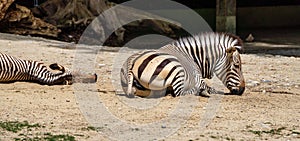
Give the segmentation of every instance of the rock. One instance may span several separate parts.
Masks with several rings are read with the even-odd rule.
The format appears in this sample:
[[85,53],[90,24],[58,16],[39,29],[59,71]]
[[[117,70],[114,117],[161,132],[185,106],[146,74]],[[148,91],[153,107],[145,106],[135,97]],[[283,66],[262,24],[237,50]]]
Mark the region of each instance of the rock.
[[254,40],[254,38],[252,34],[249,34],[247,38],[244,40],[248,42],[253,42]]
[[250,87],[254,87],[260,85],[260,82],[252,80],[248,80],[246,86]]
[[259,82],[264,83],[271,83],[272,81],[271,80],[261,79],[261,81]]

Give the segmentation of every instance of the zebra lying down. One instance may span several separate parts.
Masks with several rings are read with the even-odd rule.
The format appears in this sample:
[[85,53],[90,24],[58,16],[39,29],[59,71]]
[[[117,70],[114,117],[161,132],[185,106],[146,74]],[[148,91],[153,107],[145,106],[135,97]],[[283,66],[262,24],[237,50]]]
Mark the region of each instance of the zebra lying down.
[[[57,73],[52,72],[48,70],[46,66],[39,62],[30,60],[24,60],[2,53],[0,53],[0,83],[10,83],[18,81],[22,81],[31,82],[37,83],[45,85],[68,85],[73,83],[78,80],[74,78],[77,77],[82,76],[77,73],[72,72],[68,69],[56,63],[49,65],[50,69],[58,71]],[[97,78],[97,74],[95,74],[91,75],[85,76],[85,79],[87,79],[91,82],[96,82]]]
[[169,49],[161,50],[145,50],[137,53],[129,57],[123,65],[121,72],[121,81],[123,90],[127,95],[131,96],[135,95],[143,97],[149,97],[147,96],[155,97],[170,94],[175,97],[175,96],[192,94],[197,95],[201,95],[208,96],[207,91],[213,92],[214,90],[206,85],[201,78],[201,73],[191,58],[184,56],[179,52],[175,50],[171,45],[168,45]]
[[191,37],[179,39],[179,40],[171,44],[165,46],[155,51],[143,51],[129,57],[121,69],[121,81],[124,92],[129,95],[148,96],[150,91],[159,90],[166,90],[171,92],[173,96],[176,96],[188,94],[196,94],[208,96],[212,93],[216,92],[214,89],[207,86],[204,81],[205,78],[211,79],[215,73],[217,76],[230,91],[231,93],[240,95],[244,92],[245,86],[244,78],[242,74],[241,65],[241,60],[239,52],[242,48],[242,41],[237,37],[229,34],[219,33],[203,33]]

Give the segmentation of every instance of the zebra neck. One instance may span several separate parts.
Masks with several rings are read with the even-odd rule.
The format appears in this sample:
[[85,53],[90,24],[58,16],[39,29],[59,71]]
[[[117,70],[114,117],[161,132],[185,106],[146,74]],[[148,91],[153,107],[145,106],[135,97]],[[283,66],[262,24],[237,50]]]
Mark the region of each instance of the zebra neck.
[[58,84],[63,83],[63,78],[69,75],[71,75],[72,74],[67,72],[65,73],[61,72],[57,73],[53,73],[48,70],[43,64],[35,61],[26,61],[27,67],[27,76],[26,80],[31,81],[37,81],[38,83],[45,84],[50,84],[48,85],[54,84]]
[[225,86],[226,84],[226,79],[227,73],[228,71],[226,70],[231,69],[228,67],[230,67],[229,63],[226,59],[226,56],[224,56],[220,58],[218,62],[217,62],[215,67],[214,72],[218,78],[222,81]]

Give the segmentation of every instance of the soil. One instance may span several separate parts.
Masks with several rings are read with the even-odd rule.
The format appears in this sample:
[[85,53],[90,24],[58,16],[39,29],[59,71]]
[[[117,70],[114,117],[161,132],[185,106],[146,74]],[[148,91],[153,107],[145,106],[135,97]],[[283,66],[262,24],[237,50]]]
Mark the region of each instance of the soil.
[[[97,73],[98,81],[94,84],[81,84],[50,86],[24,82],[18,82],[7,84],[0,84],[0,122],[17,121],[21,122],[26,121],[30,124],[38,124],[42,127],[26,128],[16,133],[8,131],[0,127],[0,141],[8,140],[42,138],[50,134],[55,135],[67,135],[75,137],[75,140],[202,140],[300,140],[300,58],[296,57],[264,54],[241,54],[243,73],[247,83],[245,93],[241,96],[217,94],[213,95],[209,98],[197,96],[185,96],[174,98],[169,96],[158,98],[129,98],[124,95],[119,85],[117,69],[129,53],[119,52],[119,48],[81,46],[75,49],[73,44],[39,38],[0,34],[0,52],[24,59],[42,61],[46,65],[56,62],[70,68],[77,69],[82,66],[89,71]],[[213,79],[210,84],[221,91],[226,91],[217,80]],[[91,53],[91,48],[97,48],[101,50],[96,54]],[[83,56],[89,56],[86,58],[79,58]],[[73,60],[83,61],[78,62]]]

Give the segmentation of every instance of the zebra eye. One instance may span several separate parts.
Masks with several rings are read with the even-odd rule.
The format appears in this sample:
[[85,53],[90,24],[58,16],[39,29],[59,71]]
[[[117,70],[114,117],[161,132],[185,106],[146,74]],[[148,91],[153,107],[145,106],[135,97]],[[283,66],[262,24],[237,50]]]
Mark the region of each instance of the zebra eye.
[[240,66],[238,63],[234,63],[234,67],[237,68],[241,67]]

